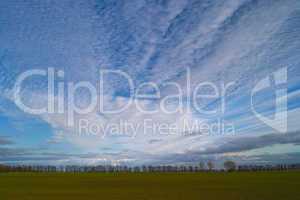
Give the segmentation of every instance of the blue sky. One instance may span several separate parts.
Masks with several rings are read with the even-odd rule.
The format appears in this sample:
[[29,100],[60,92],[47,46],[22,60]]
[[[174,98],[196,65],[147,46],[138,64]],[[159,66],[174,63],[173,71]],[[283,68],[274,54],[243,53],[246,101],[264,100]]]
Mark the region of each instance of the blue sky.
[[[157,0],[153,1],[135,0],[126,1],[119,0],[85,1],[0,1],[0,162],[11,163],[89,164],[166,164],[197,163],[201,160],[212,160],[218,162],[227,159],[233,159],[241,163],[263,163],[300,162],[300,134],[299,130],[300,106],[300,57],[300,2],[296,0],[263,1],[245,0],[214,1],[192,0]],[[21,74],[32,69],[46,70],[52,67],[56,73],[63,70],[64,78],[56,77],[55,88],[57,92],[59,82],[65,84],[85,81],[96,87],[99,82],[99,73],[104,70],[118,70],[128,75],[136,86],[151,82],[158,86],[161,95],[158,99],[136,100],[149,109],[155,108],[167,97],[176,93],[176,88],[166,84],[171,82],[179,85],[182,89],[183,102],[189,102],[198,84],[208,81],[220,88],[222,84],[234,82],[225,95],[201,101],[201,108],[209,110],[220,107],[223,96],[226,100],[225,111],[207,115],[200,112],[193,106],[184,105],[183,109],[191,112],[167,114],[161,110],[153,114],[142,114],[134,105],[119,114],[105,114],[96,109],[86,114],[75,114],[75,125],[71,127],[66,124],[68,115],[59,113],[46,113],[35,115],[26,112],[16,105],[12,95],[16,81]],[[173,134],[166,135],[157,130],[132,132],[128,130],[128,135],[110,135],[101,130],[100,137],[87,132],[80,133],[77,127],[81,118],[93,124],[100,125],[116,124],[123,120],[136,125],[143,125],[144,120],[151,119],[155,124],[172,123],[182,125],[182,120],[206,122],[209,126],[220,120],[234,125],[234,134],[203,134],[199,131],[185,134],[178,130]],[[274,73],[285,70],[287,77],[282,87],[286,88],[287,106],[283,111],[287,113],[287,130],[282,133],[259,119],[252,111],[251,102],[251,92],[260,81],[269,78],[274,84]],[[110,74],[103,80],[105,87],[102,95],[105,108],[117,108],[128,102],[131,96],[128,89],[128,83],[122,77]],[[41,108],[47,104],[47,78],[41,76],[26,80],[22,86],[22,97],[25,103]],[[256,112],[271,119],[275,116],[277,88],[269,87],[256,94],[253,100]],[[78,90],[75,97],[76,105],[86,106],[91,99],[88,92],[84,90]],[[186,77],[190,74],[191,90],[187,89]],[[144,92],[148,94],[154,94],[153,88],[146,88]],[[62,110],[66,111],[70,102],[66,99]],[[177,105],[175,100],[167,104],[171,108]],[[55,91],[55,101],[60,98]],[[66,89],[63,94],[69,97]]]

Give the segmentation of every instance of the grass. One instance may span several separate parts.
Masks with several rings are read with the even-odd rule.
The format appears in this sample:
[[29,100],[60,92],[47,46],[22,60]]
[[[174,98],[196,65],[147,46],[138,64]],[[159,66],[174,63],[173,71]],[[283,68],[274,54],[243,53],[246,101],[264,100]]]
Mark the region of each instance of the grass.
[[162,174],[148,173],[122,173],[118,174],[88,173],[75,174],[51,173],[8,173],[0,174],[0,200],[41,200],[56,199],[54,200],[82,199],[86,200],[93,199],[115,200],[119,199],[142,200],[191,200],[195,199],[200,200],[257,200],[283,200],[293,200],[300,199],[300,172],[266,172],[248,173],[244,172],[238,173],[166,173]]

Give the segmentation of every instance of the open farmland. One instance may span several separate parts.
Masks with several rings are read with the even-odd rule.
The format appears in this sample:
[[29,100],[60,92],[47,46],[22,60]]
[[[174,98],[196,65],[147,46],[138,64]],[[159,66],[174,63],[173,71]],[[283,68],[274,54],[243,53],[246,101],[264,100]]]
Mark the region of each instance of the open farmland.
[[219,200],[223,199],[234,200],[257,200],[255,199],[272,200],[293,200],[300,199],[300,172],[295,171],[293,172],[250,172],[228,173],[120,173],[116,174],[110,173],[80,173],[76,174],[68,173],[4,173],[0,174],[0,199],[3,200],[45,200],[49,199],[64,200],[68,199],[72,200],[83,199],[107,199],[112,200],[116,199],[141,200],[180,200],[178,199],[186,200],[197,199],[210,200],[214,199]]

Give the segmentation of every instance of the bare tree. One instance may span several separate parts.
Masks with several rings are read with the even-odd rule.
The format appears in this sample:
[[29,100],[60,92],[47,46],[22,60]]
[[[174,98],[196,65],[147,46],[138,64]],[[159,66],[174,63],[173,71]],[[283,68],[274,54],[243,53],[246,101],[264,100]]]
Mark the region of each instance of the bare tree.
[[214,163],[212,161],[208,161],[207,166],[210,171],[214,169]]
[[205,164],[202,160],[199,164],[199,168],[200,170],[204,170],[205,168]]
[[224,168],[228,171],[234,171],[236,169],[236,165],[234,161],[233,161],[227,160],[229,161],[225,161],[224,164]]

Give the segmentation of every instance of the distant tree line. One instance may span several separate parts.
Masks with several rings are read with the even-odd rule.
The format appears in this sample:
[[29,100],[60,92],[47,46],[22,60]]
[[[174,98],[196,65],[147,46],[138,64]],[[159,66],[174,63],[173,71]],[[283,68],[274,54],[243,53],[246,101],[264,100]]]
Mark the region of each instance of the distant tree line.
[[8,165],[0,164],[0,172],[57,172],[78,173],[82,173],[103,172],[107,173],[124,172],[179,172],[221,172],[225,171],[229,172],[234,171],[275,171],[300,170],[300,164],[292,164],[270,165],[241,165],[237,166],[235,162],[231,161],[224,161],[224,169],[215,169],[215,166],[213,162],[210,161],[206,163],[201,162],[197,165],[191,166],[183,165],[177,166],[177,165],[145,166],[134,166],[136,167],[124,166],[101,165],[93,166],[85,166],[73,165],[61,166],[39,165]]
[[237,171],[283,171],[296,170],[300,170],[300,164],[298,163],[296,164],[286,164],[268,165],[242,165],[238,166]]
[[206,170],[202,169],[198,166],[184,166],[186,165],[178,166],[165,165],[163,166],[136,166],[132,167],[128,166],[116,166],[108,165],[86,166],[73,165],[61,166],[39,166],[17,165],[0,165],[0,172],[72,172],[76,173],[85,172],[137,172],[195,172],[204,171]]

